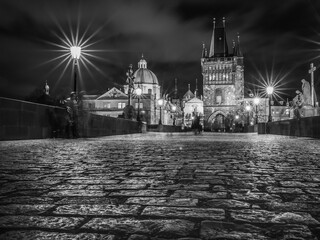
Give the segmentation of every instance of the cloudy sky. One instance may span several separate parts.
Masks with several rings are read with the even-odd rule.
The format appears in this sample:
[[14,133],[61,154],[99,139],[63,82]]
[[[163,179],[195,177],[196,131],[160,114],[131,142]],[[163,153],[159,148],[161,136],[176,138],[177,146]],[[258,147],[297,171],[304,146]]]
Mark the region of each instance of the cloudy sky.
[[79,39],[87,40],[87,49],[92,56],[87,56],[87,68],[82,64],[80,88],[88,93],[102,93],[112,86],[118,87],[125,83],[126,69],[131,62],[135,70],[143,52],[149,67],[157,76],[165,92],[169,93],[174,88],[174,79],[178,78],[179,92],[184,93],[187,89],[187,84],[191,83],[191,90],[195,88],[195,79],[198,78],[198,87],[202,89],[202,80],[200,62],[202,43],[210,45],[212,30],[212,20],[214,16],[218,21],[225,17],[228,42],[231,50],[232,42],[239,31],[242,51],[245,57],[245,81],[247,87],[252,88],[259,78],[265,78],[272,73],[275,78],[282,79],[283,88],[288,88],[285,92],[294,97],[294,90],[301,88],[301,78],[310,79],[308,72],[311,61],[319,68],[315,73],[316,88],[320,88],[320,0],[245,0],[241,1],[233,0],[194,0],[138,0],[132,1],[84,0],[80,1],[62,0],[51,1],[47,0],[1,0],[0,7],[0,96],[13,97],[22,99],[43,85],[47,81],[51,88],[51,95],[67,95],[72,89],[72,64],[67,64],[68,60],[62,62],[63,58],[59,58],[63,53],[64,39],[74,37],[78,31]]

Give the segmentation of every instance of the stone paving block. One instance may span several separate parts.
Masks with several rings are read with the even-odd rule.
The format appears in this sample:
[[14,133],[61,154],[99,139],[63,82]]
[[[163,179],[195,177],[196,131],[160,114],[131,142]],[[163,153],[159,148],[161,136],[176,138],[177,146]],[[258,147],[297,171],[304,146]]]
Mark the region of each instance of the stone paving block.
[[249,201],[260,201],[265,202],[263,201],[277,200],[281,201],[281,199],[279,195],[266,193],[262,192],[255,192],[247,191],[249,192],[239,193],[235,193],[231,192],[231,194],[232,198],[236,200]]
[[275,187],[271,186],[273,187],[267,187],[267,192],[275,194],[302,194],[300,195],[304,194],[303,190],[302,190],[299,188],[279,187]]
[[127,239],[130,240],[149,240],[149,237],[144,235],[137,234],[133,234]]
[[51,232],[47,232],[35,230],[22,230],[20,231],[9,231],[0,235],[0,239],[9,240],[15,240],[19,239],[28,240],[46,240],[50,239],[61,240],[115,240],[115,236],[113,235],[105,234],[83,233],[75,234],[67,233]]
[[103,189],[107,191],[114,190],[134,190],[145,189],[147,185],[148,184],[118,184],[116,185],[103,185]]
[[31,205],[19,204],[11,204],[7,205],[0,205],[0,214],[7,215],[12,215],[14,214],[19,215],[21,214],[28,215],[26,214],[31,215],[37,214],[35,215],[41,214],[54,207],[56,205],[40,204]]
[[59,185],[53,186],[49,189],[54,190],[82,190],[86,189],[88,185],[72,184],[63,184]]
[[101,185],[110,184],[116,184],[120,181],[116,180],[111,180],[95,179],[84,179],[80,180],[67,180],[67,183],[74,184],[97,184]]
[[177,198],[196,198],[200,199],[205,198],[214,198],[212,199],[219,198],[225,198],[227,197],[227,193],[225,192],[216,192],[212,193],[207,191],[196,191],[180,190],[176,190],[171,196],[172,198],[176,197]]
[[42,204],[47,203],[45,204],[50,204],[54,202],[54,200],[53,198],[45,197],[27,196],[17,196],[15,197],[6,197],[0,198],[0,204]]
[[184,206],[195,207],[198,203],[198,199],[182,198],[178,198],[158,197],[156,198],[152,197],[131,197],[127,199],[125,203],[128,204],[148,205],[161,206]]
[[283,187],[288,187],[305,188],[315,188],[319,187],[320,184],[318,183],[307,182],[291,181],[280,181],[280,185]]
[[94,218],[80,228],[84,229],[123,232],[129,234],[141,234],[153,236],[164,237],[169,236],[173,237],[180,236],[188,236],[194,229],[195,223],[186,220],[176,219],[162,219],[140,220],[129,218]]
[[90,190],[60,190],[62,191],[55,190],[57,191],[52,191],[44,195],[44,196],[53,197],[65,197],[82,196],[86,196],[99,197],[106,196],[106,193],[102,192],[104,191]]
[[231,210],[230,213],[232,219],[237,221],[241,221],[251,223],[269,223],[273,222],[271,220],[276,217],[276,214],[277,213],[264,210],[254,209],[246,209],[242,210]]
[[165,217],[169,217],[190,218],[199,218],[208,219],[223,220],[225,217],[225,212],[223,209],[207,208],[197,208],[175,207],[165,207],[147,206],[140,215],[145,216],[150,216]]
[[201,222],[201,226],[200,235],[201,239],[205,240],[218,239],[226,239],[235,240],[239,239],[254,240],[272,240],[264,235],[264,230],[258,227],[248,224],[238,224],[222,222],[210,221],[206,220]]
[[138,214],[139,206],[135,205],[121,205],[101,204],[74,204],[70,205],[66,205],[58,206],[56,210],[52,213],[56,214],[69,215],[69,214],[82,215],[110,215],[115,216],[132,215],[136,215]]
[[283,202],[271,201],[263,204],[264,208],[268,209],[266,210],[276,211],[287,212],[285,211],[302,212],[306,212],[310,211],[311,208],[313,212],[320,212],[320,202],[307,203],[295,202]]
[[191,190],[196,191],[209,190],[210,186],[209,184],[175,184],[169,185],[165,184],[163,185],[159,185],[151,184],[149,188],[150,189],[156,189],[174,190]]
[[302,212],[296,213],[290,212],[286,212],[284,213],[280,213],[275,216],[271,219],[271,222],[276,223],[281,223],[298,224],[315,225],[319,225],[320,223],[320,222],[313,218],[309,213]]
[[251,206],[252,205],[246,202],[229,199],[214,199],[212,200],[206,201],[204,204],[205,206],[215,208],[231,209],[240,208],[250,208]]
[[167,195],[167,191],[165,190],[122,190],[120,191],[116,192],[112,192],[108,195],[111,197],[120,196],[165,196]]
[[114,204],[112,205],[118,204],[118,200],[116,199],[105,197],[93,197],[83,196],[85,197],[80,196],[78,197],[66,197],[56,202],[56,204],[62,205],[75,204]]
[[32,216],[16,215],[14,216],[1,216],[0,219],[0,228],[32,228],[36,227],[38,228],[61,229],[67,230],[70,229],[74,229],[82,222],[84,218],[80,217],[64,217],[42,216]]

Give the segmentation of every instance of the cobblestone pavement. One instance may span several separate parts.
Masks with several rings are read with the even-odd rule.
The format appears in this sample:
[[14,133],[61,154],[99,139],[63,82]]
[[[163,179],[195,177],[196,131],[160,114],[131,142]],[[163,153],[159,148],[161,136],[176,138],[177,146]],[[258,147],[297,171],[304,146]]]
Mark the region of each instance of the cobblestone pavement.
[[0,239],[101,239],[116,240],[120,239],[143,240],[177,239],[184,240],[217,239],[237,240],[242,239],[260,240],[275,239],[287,240],[310,239],[320,239],[320,140],[269,135],[243,134],[219,134],[207,133],[196,136],[190,133],[173,134],[155,133],[115,136],[92,139],[55,139],[0,142]]

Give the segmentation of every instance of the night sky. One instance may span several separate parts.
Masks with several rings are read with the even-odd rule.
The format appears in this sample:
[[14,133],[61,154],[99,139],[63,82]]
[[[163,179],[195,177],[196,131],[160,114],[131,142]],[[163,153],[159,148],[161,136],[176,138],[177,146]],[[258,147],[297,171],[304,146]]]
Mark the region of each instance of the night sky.
[[218,22],[225,16],[229,51],[232,49],[232,39],[236,39],[237,31],[240,35],[241,46],[245,59],[245,86],[254,89],[258,78],[272,76],[277,79],[282,79],[283,97],[294,98],[296,89],[301,89],[301,79],[304,78],[310,81],[309,66],[312,61],[318,69],[315,73],[315,85],[319,93],[320,86],[320,0],[261,0],[251,1],[225,0],[221,1],[207,0],[188,1],[176,0],[108,1],[104,0],[86,1],[77,1],[57,0],[53,1],[37,0],[1,0],[0,8],[0,96],[23,99],[45,85],[46,79],[50,85],[52,96],[66,96],[72,90],[72,63],[66,68],[68,61],[61,63],[63,58],[54,59],[62,55],[61,48],[57,45],[63,45],[63,31],[71,40],[71,31],[74,36],[79,25],[79,37],[89,38],[87,50],[91,50],[87,67],[81,66],[80,88],[90,94],[104,93],[110,87],[119,87],[125,83],[127,66],[132,63],[135,70],[143,52],[149,68],[156,74],[165,93],[170,93],[174,87],[174,78],[178,79],[179,91],[181,95],[186,91],[189,82],[193,91],[195,87],[195,79],[198,78],[198,87],[202,89],[202,79],[200,63],[202,43],[210,46],[212,31],[212,20],[214,16]]

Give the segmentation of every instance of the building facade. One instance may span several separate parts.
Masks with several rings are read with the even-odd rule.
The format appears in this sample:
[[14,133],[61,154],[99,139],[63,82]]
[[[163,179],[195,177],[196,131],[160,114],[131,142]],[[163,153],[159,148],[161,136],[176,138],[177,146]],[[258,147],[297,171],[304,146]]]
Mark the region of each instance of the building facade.
[[[138,69],[134,72],[133,85],[131,96],[131,104],[135,111],[134,118],[136,118],[139,111],[140,120],[146,122],[148,125],[153,124],[158,124],[160,116],[160,108],[157,103],[157,100],[161,98],[159,82],[155,74],[147,68],[147,61],[142,57],[138,64]],[[129,95],[128,97],[129,85],[130,84],[124,85],[124,92],[114,87],[109,90],[105,93],[101,95],[83,95],[83,109],[89,111],[94,114],[115,117],[123,117],[124,110],[128,103]],[[140,97],[135,92],[137,88],[142,89]],[[163,107],[161,111],[164,111]]]
[[201,61],[201,66],[203,78],[203,96],[204,118],[204,126],[205,130],[223,131],[226,129],[225,119],[230,115],[235,115],[236,110],[244,99],[244,58],[240,49],[240,39],[238,34],[237,43],[233,42],[233,46],[232,53],[229,53],[225,26],[225,19],[222,20],[222,24],[216,26],[215,18],[213,24],[213,30],[209,53],[204,44]]

